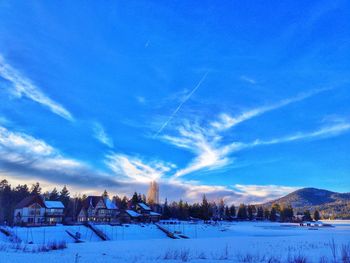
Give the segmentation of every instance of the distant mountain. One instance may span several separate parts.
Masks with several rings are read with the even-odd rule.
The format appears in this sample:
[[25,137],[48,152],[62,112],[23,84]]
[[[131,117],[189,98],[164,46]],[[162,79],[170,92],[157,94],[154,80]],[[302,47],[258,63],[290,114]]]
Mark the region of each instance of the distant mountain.
[[339,193],[321,189],[311,188],[304,188],[293,192],[281,198],[271,201],[262,205],[265,207],[268,207],[275,203],[282,205],[290,205],[297,211],[311,210],[312,211],[317,209],[326,216],[332,217],[344,217],[348,218],[350,215],[350,193]]

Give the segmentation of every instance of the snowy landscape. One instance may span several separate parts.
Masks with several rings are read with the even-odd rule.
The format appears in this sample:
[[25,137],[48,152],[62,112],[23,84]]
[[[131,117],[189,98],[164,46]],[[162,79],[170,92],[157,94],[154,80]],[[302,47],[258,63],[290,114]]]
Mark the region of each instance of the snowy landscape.
[[[0,255],[0,262],[41,262],[84,262],[88,263],[113,262],[250,262],[350,262],[350,221],[339,220],[337,221],[323,221],[333,226],[315,227],[302,227],[298,224],[262,222],[225,222],[209,224],[176,221],[177,224],[169,224],[165,221],[159,223],[171,232],[185,235],[189,238],[172,239],[168,237],[153,224],[133,224],[120,226],[102,225],[95,225],[107,235],[110,240],[104,242],[89,229],[83,226],[61,226],[26,228],[15,227],[10,229],[21,241],[19,244],[13,243],[3,235],[1,236]],[[67,248],[55,251],[42,252],[38,251],[42,245],[62,241],[66,243]],[[76,243],[65,231],[81,232],[82,243]]]
[[0,0],[0,263],[181,263],[350,263],[350,1],[343,0],[275,1],[209,1],[182,0],[168,1],[146,0],[81,1],[49,0]]

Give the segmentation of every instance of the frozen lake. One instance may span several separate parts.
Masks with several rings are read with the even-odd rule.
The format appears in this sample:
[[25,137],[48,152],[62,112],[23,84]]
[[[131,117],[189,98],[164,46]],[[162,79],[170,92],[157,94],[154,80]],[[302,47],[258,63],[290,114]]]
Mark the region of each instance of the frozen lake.
[[[271,262],[287,262],[297,256],[306,256],[309,262],[319,262],[320,258],[331,260],[333,256],[331,248],[334,239],[336,254],[340,261],[342,251],[348,246],[350,252],[350,221],[324,221],[335,226],[315,228],[301,227],[296,224],[285,224],[266,222],[244,222],[222,223],[214,225],[185,223],[175,224],[162,224],[171,231],[186,235],[190,239],[170,239],[154,225],[131,225],[127,227],[103,225],[96,226],[106,234],[110,241],[103,241],[88,228],[81,226],[63,226],[39,228],[15,228],[11,230],[25,243],[30,240],[33,244],[27,244],[28,252],[31,247],[38,246],[44,242],[65,240],[69,247],[63,250],[39,253],[15,252],[13,248],[4,245],[9,243],[5,236],[1,236],[0,241],[3,247],[0,252],[0,262],[26,262],[30,259],[34,262],[91,262],[95,263],[104,262],[179,262],[187,261],[192,262],[221,262],[225,260],[231,262],[266,262],[275,260]],[[80,232],[84,243],[73,243],[73,239],[66,234],[65,229],[73,233]]]

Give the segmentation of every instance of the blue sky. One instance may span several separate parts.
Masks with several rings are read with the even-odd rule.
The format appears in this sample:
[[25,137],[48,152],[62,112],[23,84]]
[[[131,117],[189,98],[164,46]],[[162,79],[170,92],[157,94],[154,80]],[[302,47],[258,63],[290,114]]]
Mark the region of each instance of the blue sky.
[[67,185],[75,192],[99,193],[105,188],[114,193],[130,195],[134,190],[144,192],[152,179],[161,182],[161,198],[198,200],[204,192],[212,199],[223,198],[228,202],[261,202],[290,192],[300,187],[317,187],[343,192],[349,191],[350,181],[350,94],[349,90],[350,44],[350,4],[346,1],[308,1],[304,3],[292,1],[224,1],[219,3],[212,1],[173,1],[169,2],[149,1],[115,1],[100,3],[85,1],[60,1],[40,2],[0,1],[0,174],[14,184],[40,180],[48,190],[54,185]]

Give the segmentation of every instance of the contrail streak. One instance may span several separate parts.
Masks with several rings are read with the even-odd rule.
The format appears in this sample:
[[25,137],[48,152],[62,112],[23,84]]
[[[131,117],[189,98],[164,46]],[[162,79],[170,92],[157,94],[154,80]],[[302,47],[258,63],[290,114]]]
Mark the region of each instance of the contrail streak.
[[208,72],[207,71],[198,83],[192,90],[184,99],[178,106],[175,110],[166,121],[155,134],[153,137],[154,138],[158,136],[169,123],[175,116],[179,110],[180,110],[184,103],[186,103],[191,97],[194,93],[201,85],[203,81],[204,81],[208,74]]

